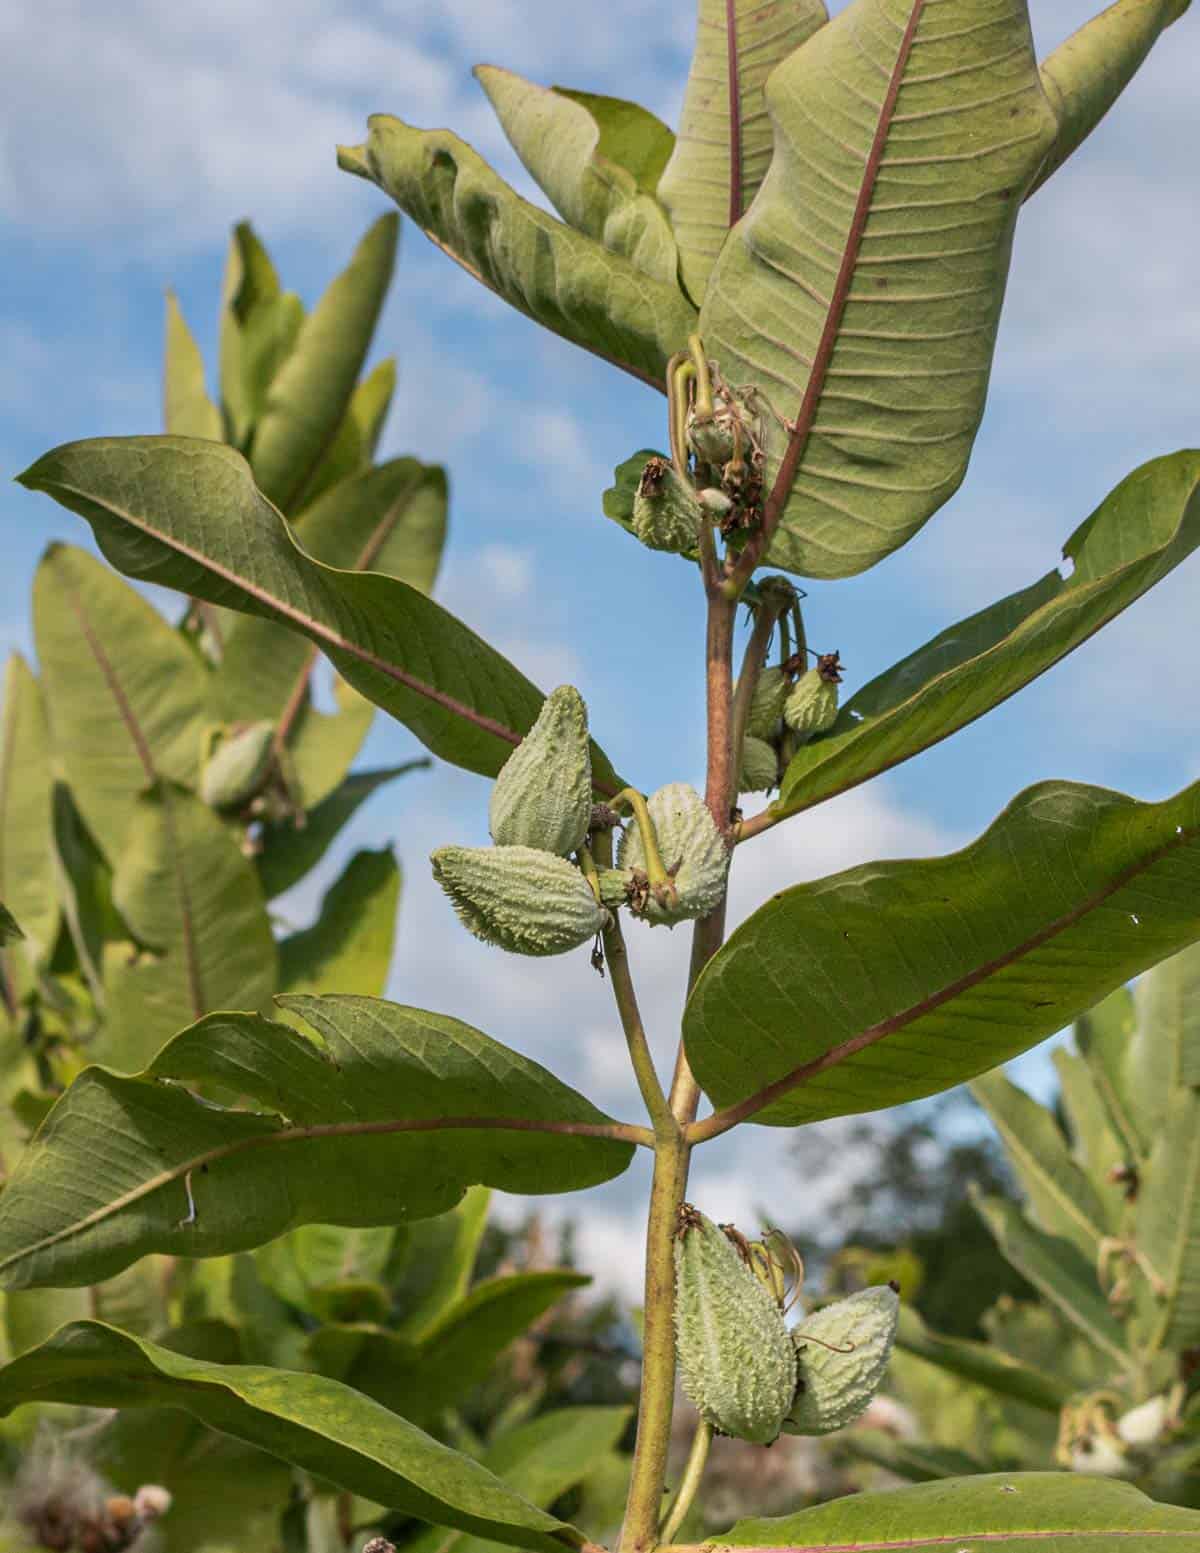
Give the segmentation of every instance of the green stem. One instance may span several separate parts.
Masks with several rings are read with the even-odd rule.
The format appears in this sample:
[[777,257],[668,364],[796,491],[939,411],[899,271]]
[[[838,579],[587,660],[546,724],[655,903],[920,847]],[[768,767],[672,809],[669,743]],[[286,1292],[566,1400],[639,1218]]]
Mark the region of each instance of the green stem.
[[695,373],[695,391],[693,409],[695,416],[702,419],[710,419],[714,412],[714,404],[709,366],[701,338],[698,334],[691,334],[688,340],[688,350],[691,364]]
[[661,1539],[662,1543],[670,1543],[681,1527],[693,1503],[703,1477],[713,1433],[712,1426],[701,1418],[698,1423],[682,1479],[673,1504],[662,1528]]
[[686,427],[688,409],[687,384],[695,378],[695,368],[685,353],[680,352],[672,356],[667,367],[668,399],[668,423],[672,461],[675,471],[681,479],[688,481]]
[[655,829],[644,796],[634,788],[624,788],[609,801],[614,809],[628,808],[633,815],[641,835],[646,865],[646,874],[651,892],[661,901],[666,897],[673,900],[676,896],[674,881],[664,865],[659,851]]
[[656,1070],[640,1014],[619,918],[614,913],[610,925],[603,933],[604,950],[613,990],[634,1071],[642,1097],[658,1139],[678,1138],[679,1127],[670,1109]]

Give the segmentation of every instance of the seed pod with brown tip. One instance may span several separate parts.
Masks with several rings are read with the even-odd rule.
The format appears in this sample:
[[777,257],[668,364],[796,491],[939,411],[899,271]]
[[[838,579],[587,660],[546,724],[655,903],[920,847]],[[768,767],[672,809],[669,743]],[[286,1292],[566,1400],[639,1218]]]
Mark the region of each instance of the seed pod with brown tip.
[[607,925],[611,915],[598,901],[583,874],[569,862],[541,850],[520,846],[470,848],[450,846],[436,850],[431,857],[434,875],[450,898],[463,924],[478,938],[516,953],[542,956],[562,953],[584,943]]
[[771,790],[776,786],[778,779],[778,756],[774,746],[764,739],[748,734],[744,740],[738,789],[740,793],[751,793]]
[[578,691],[567,685],[558,687],[547,697],[533,726],[501,770],[492,790],[489,808],[490,833],[498,846],[525,846],[566,857],[586,841],[592,805],[592,784],[586,707]]
[[[651,923],[669,925],[706,915],[718,906],[724,894],[729,860],[728,849],[702,797],[686,783],[672,783],[661,788],[646,800],[661,859],[675,886],[676,902],[664,905],[651,893],[635,911]],[[639,826],[635,822],[628,825],[619,844],[617,864],[623,870],[646,871],[646,856]]]
[[693,488],[667,460],[655,455],[647,461],[638,485],[633,504],[632,521],[635,534],[649,548],[677,553],[696,550],[701,522],[711,523],[712,519],[705,515]]
[[789,728],[803,739],[825,731],[835,723],[838,710],[838,686],[842,678],[838,653],[821,656],[814,667],[801,676],[787,697],[783,710],[783,717]]
[[882,1381],[892,1349],[899,1313],[899,1297],[890,1284],[870,1287],[822,1308],[798,1324],[791,1333],[798,1354],[798,1387],[782,1429],[790,1434],[825,1435],[850,1423],[864,1412]]

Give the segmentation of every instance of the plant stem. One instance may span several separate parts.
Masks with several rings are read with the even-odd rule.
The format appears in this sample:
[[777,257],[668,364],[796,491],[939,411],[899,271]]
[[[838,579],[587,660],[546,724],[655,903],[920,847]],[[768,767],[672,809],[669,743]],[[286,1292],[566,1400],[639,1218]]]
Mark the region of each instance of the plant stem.
[[698,1423],[689,1455],[675,1500],[663,1525],[661,1535],[662,1542],[669,1543],[678,1532],[693,1502],[703,1476],[713,1432],[710,1424],[701,1418]]
[[678,1137],[679,1127],[670,1109],[655,1067],[640,1014],[621,927],[617,915],[613,914],[610,925],[603,933],[604,950],[613,990],[634,1071],[642,1097],[658,1138]]
[[742,752],[749,715],[755,692],[777,622],[790,606],[787,597],[773,591],[765,592],[756,614],[753,630],[746,647],[733,701],[731,742],[732,746],[732,768],[740,775]]
[[734,784],[732,722],[732,647],[737,604],[735,599],[727,598],[719,587],[709,590],[709,602],[706,642],[706,692],[708,741],[705,801],[722,835],[728,836],[731,824],[731,804]]

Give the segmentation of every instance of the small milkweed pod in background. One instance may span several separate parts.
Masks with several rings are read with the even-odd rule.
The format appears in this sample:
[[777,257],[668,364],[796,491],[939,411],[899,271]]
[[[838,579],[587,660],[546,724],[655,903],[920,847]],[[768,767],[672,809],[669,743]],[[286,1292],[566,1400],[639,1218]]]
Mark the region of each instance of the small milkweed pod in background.
[[785,704],[792,688],[792,679],[781,666],[773,665],[763,669],[756,684],[750,707],[747,724],[747,733],[761,739],[768,739],[775,734],[783,717]]
[[841,667],[838,653],[819,656],[815,666],[800,677],[786,698],[783,710],[784,722],[799,736],[806,738],[825,731],[835,722],[838,710],[838,687],[841,681]]
[[[719,905],[724,895],[730,852],[701,796],[686,783],[672,783],[661,788],[649,797],[647,805],[661,859],[675,887],[675,902],[664,904],[651,893],[632,903],[632,910],[653,924],[672,924],[706,915]],[[617,861],[620,869],[645,874],[647,858],[639,826],[634,821],[627,826],[620,841]]]
[[688,1203],[680,1209],[675,1249],[677,1350],[682,1387],[703,1418],[719,1432],[761,1445],[776,1439],[795,1392],[798,1358],[781,1311],[770,1291],[753,1274],[727,1233]]
[[777,785],[779,760],[775,747],[765,739],[748,733],[743,744],[741,767],[738,785],[739,793],[752,793],[769,791]]
[[783,1425],[784,1432],[805,1435],[824,1435],[855,1421],[867,1407],[883,1379],[894,1341],[899,1313],[899,1297],[892,1285],[877,1285],[838,1300],[805,1318],[790,1332],[798,1357],[798,1382],[795,1397]]
[[569,685],[557,688],[546,698],[535,723],[502,768],[492,790],[489,807],[489,831],[498,846],[526,846],[565,857],[578,849],[586,840],[592,805],[592,783],[586,706],[578,691]]
[[230,729],[219,736],[203,765],[200,781],[200,797],[211,807],[218,809],[234,808],[246,803],[265,785],[272,771],[275,725],[268,721],[259,721]]
[[712,523],[711,516],[706,515],[691,484],[682,478],[669,461],[656,455],[649,459],[644,468],[634,497],[632,520],[635,535],[649,548],[676,553],[695,551],[702,522]]
[[547,852],[523,846],[476,848],[450,846],[437,849],[431,857],[434,875],[451,900],[462,922],[474,936],[515,953],[541,956],[562,953],[583,944],[607,926],[611,914],[597,900],[582,872],[570,863]]

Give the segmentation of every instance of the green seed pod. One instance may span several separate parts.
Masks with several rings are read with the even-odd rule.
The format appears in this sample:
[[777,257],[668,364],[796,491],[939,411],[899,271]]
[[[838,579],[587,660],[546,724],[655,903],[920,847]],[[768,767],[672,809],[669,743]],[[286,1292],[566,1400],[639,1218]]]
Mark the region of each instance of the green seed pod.
[[477,938],[517,953],[542,956],[562,953],[586,942],[609,923],[609,912],[598,903],[584,875],[571,864],[544,851],[521,846],[471,848],[451,846],[438,849],[431,857],[434,875],[449,896],[462,922]]
[[490,833],[497,846],[527,846],[566,858],[586,841],[592,805],[592,785],[586,707],[577,690],[563,685],[548,695],[532,728],[503,766],[492,790],[489,808]]
[[700,1212],[685,1204],[681,1209],[675,1249],[676,1287],[675,1321],[682,1388],[704,1419],[720,1432],[759,1444],[769,1444],[777,1437],[796,1390],[797,1355],[778,1304],[748,1268],[728,1236]]
[[744,740],[741,769],[738,786],[740,794],[768,791],[775,787],[778,781],[778,756],[774,746],[765,739],[748,734]]
[[611,868],[598,870],[598,885],[601,903],[607,907],[614,908],[626,905],[630,899],[632,879],[629,870]]
[[880,1385],[890,1356],[899,1314],[899,1297],[890,1284],[869,1287],[819,1310],[797,1325],[790,1334],[798,1353],[798,1388],[783,1428],[788,1434],[825,1435],[850,1423],[864,1411]]
[[729,401],[719,402],[712,415],[699,415],[693,410],[689,412],[686,431],[688,444],[698,460],[713,467],[722,467],[733,458],[736,449],[735,424],[740,418],[736,407]]
[[259,721],[245,726],[221,738],[203,766],[200,782],[200,797],[212,807],[219,809],[237,807],[252,798],[265,783],[271,771],[275,728],[271,722]]
[[838,709],[838,686],[842,677],[837,653],[819,657],[816,666],[802,675],[788,695],[783,708],[783,717],[789,728],[805,739],[825,731],[836,721]]
[[[724,893],[730,853],[701,796],[686,783],[672,783],[661,788],[646,800],[662,862],[673,880],[678,900],[671,906],[664,906],[651,895],[633,909],[651,923],[669,925],[706,915],[719,905]],[[624,831],[618,849],[618,865],[621,869],[646,871],[646,859],[640,829],[634,821]]]
[[792,685],[791,677],[778,664],[762,669],[751,702],[746,732],[760,739],[769,739],[777,732]]
[[694,490],[665,459],[655,456],[648,461],[641,476],[634,499],[632,520],[635,534],[649,548],[683,554],[696,549],[701,521],[711,522],[711,518],[706,518]]

